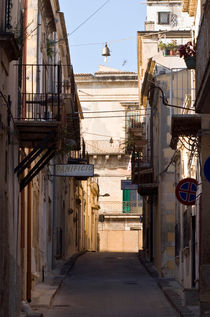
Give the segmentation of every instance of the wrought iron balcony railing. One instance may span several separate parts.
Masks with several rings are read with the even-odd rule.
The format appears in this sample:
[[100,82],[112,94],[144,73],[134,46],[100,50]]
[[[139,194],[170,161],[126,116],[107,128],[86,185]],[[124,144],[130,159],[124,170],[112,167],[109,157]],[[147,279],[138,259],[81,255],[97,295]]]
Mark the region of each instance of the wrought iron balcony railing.
[[62,102],[62,70],[60,64],[25,64],[21,66],[22,84],[21,109],[21,114],[19,119],[33,121],[60,121],[61,110]]
[[150,157],[146,157],[135,154],[135,156],[133,153],[132,160],[132,183],[137,184],[145,184],[152,183],[153,181],[153,168],[152,164],[151,159]]
[[60,94],[56,93],[50,93],[47,92],[43,93],[22,93],[22,108],[23,110],[19,119],[31,121],[33,120],[36,121],[60,121],[61,107],[61,98]]

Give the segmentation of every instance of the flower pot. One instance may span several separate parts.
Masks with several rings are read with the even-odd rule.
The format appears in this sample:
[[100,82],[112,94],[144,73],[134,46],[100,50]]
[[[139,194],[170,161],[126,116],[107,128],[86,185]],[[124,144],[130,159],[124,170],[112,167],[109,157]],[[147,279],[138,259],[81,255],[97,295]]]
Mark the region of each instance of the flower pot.
[[169,56],[170,54],[170,53],[169,49],[165,48],[163,51],[163,56]]
[[196,67],[196,57],[194,56],[189,56],[184,58],[186,65],[188,69],[195,69]]
[[173,50],[170,50],[170,56],[175,56],[176,54],[177,53]]

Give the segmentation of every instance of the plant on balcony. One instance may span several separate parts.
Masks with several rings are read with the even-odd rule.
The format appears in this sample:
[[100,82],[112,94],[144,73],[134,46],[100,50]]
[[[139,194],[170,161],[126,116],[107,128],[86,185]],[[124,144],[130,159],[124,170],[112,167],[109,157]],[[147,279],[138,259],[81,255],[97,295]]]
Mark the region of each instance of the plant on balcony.
[[195,46],[192,45],[192,42],[188,41],[185,45],[180,45],[179,49],[178,49],[180,57],[181,58],[183,57],[185,61],[186,65],[188,69],[195,69],[196,65],[196,53]]
[[172,40],[172,41],[168,43],[163,43],[165,42],[160,41],[158,45],[159,49],[163,51],[163,55],[165,56],[170,55],[175,55],[177,51],[177,42],[176,40]]

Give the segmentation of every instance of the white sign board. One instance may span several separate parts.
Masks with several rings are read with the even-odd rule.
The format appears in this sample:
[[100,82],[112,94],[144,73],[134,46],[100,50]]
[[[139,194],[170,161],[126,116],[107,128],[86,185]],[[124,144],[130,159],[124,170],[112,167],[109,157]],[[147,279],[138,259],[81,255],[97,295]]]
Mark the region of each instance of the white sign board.
[[82,177],[82,176],[86,177],[90,177],[94,176],[94,165],[92,164],[67,164],[65,165],[56,165],[55,171],[55,175],[58,176],[62,176],[66,177],[71,176]]

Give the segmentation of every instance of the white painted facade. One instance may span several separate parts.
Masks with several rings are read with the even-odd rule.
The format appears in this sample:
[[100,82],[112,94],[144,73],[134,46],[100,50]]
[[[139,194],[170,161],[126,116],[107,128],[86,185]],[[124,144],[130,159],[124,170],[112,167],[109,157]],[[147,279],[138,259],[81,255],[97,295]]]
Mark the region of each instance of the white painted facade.
[[[147,1],[147,16],[145,24],[145,30],[148,31],[173,30],[191,30],[192,26],[193,18],[186,13],[182,11],[182,1],[172,1]],[[162,15],[162,21],[160,17],[161,13],[166,13]]]

